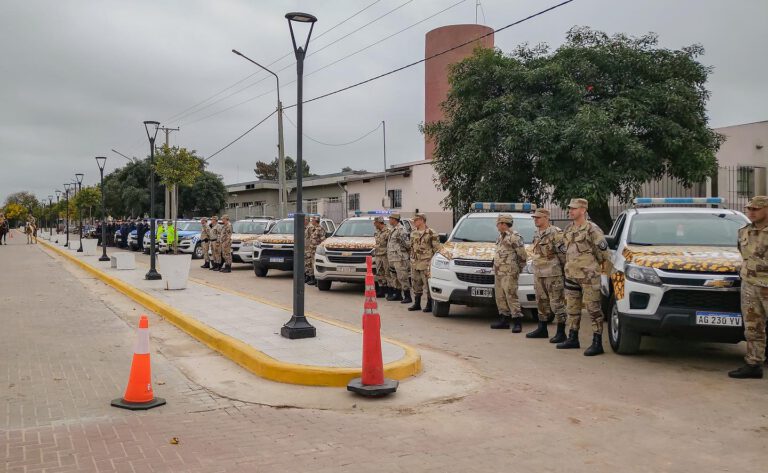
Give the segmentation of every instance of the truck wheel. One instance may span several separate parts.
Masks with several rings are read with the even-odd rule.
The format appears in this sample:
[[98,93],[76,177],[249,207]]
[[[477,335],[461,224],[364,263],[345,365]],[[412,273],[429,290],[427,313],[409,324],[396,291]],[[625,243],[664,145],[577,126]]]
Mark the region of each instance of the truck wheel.
[[321,291],[330,291],[332,285],[332,281],[328,280],[316,280],[316,284],[317,288]]
[[195,247],[193,254],[193,259],[202,259],[204,256],[202,247],[200,243],[198,243]]
[[433,299],[432,304],[432,312],[433,316],[438,317],[445,317],[449,316],[450,306],[451,305],[449,302],[445,302],[437,301]]
[[259,264],[254,263],[253,268],[254,266],[254,272],[257,277],[266,277],[268,273],[268,268],[265,267]]
[[611,296],[610,305],[610,315],[608,321],[609,341],[613,351],[619,354],[628,355],[638,353],[641,341],[641,337],[640,333],[633,331],[621,323],[621,317],[619,313],[617,304],[613,296]]

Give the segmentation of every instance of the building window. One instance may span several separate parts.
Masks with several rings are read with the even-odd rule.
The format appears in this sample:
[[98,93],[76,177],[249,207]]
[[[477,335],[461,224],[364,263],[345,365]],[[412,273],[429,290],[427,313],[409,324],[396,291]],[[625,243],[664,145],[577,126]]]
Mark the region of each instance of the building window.
[[396,209],[402,209],[402,189],[391,189],[387,191],[390,200],[390,204],[391,208]]
[[754,178],[755,171],[753,167],[743,166],[738,167],[737,181],[738,197],[752,197],[754,193],[755,176]]
[[246,184],[245,188],[246,190],[253,189],[255,188],[255,184]]
[[305,201],[306,212],[315,214],[318,213],[318,203],[317,199],[310,199]]
[[349,194],[348,199],[348,210],[353,211],[361,210],[360,209],[360,194],[358,193],[352,193],[354,194]]
[[338,197],[328,197],[327,200],[327,202],[332,203],[336,202],[340,202],[340,198]]

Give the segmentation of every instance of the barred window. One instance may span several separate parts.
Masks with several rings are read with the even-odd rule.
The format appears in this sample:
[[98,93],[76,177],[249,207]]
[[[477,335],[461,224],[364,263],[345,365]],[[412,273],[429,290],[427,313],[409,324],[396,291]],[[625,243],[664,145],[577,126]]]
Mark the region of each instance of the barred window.
[[402,209],[402,189],[388,189],[388,194],[390,201],[391,208],[396,209]]
[[755,171],[754,167],[743,166],[739,166],[737,173],[737,188],[739,197],[751,197],[754,195],[755,175],[754,177]]
[[349,194],[348,200],[348,210],[353,211],[361,210],[360,209],[360,194],[358,193],[352,193],[354,194]]

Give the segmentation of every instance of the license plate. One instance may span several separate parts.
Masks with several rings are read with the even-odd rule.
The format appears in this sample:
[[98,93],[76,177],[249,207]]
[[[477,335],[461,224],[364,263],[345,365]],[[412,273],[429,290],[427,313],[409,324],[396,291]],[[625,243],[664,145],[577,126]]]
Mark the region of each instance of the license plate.
[[696,325],[707,325],[722,326],[741,327],[742,325],[742,314],[736,313],[710,312],[700,311],[696,311]]
[[356,271],[356,267],[352,266],[338,266],[337,268],[338,272],[354,272]]
[[493,290],[494,289],[490,288],[470,287],[470,295],[474,297],[493,298]]
[[282,263],[284,262],[284,258],[282,257],[270,257],[269,260],[272,263]]

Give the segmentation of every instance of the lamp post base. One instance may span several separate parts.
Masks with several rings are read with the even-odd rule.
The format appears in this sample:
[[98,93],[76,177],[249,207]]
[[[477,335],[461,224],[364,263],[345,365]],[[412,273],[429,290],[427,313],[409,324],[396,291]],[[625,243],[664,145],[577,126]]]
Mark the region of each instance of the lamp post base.
[[147,280],[161,280],[162,278],[161,274],[156,271],[157,270],[149,269],[151,270],[146,273],[145,278]]
[[105,262],[110,261],[110,257],[106,255],[102,255],[99,259],[99,261],[101,261]]
[[316,328],[310,324],[304,316],[298,317],[300,316],[293,315],[289,321],[281,329],[281,336],[290,339],[314,338],[316,335]]
[[83,250],[82,246],[78,248],[77,252],[83,252]]

